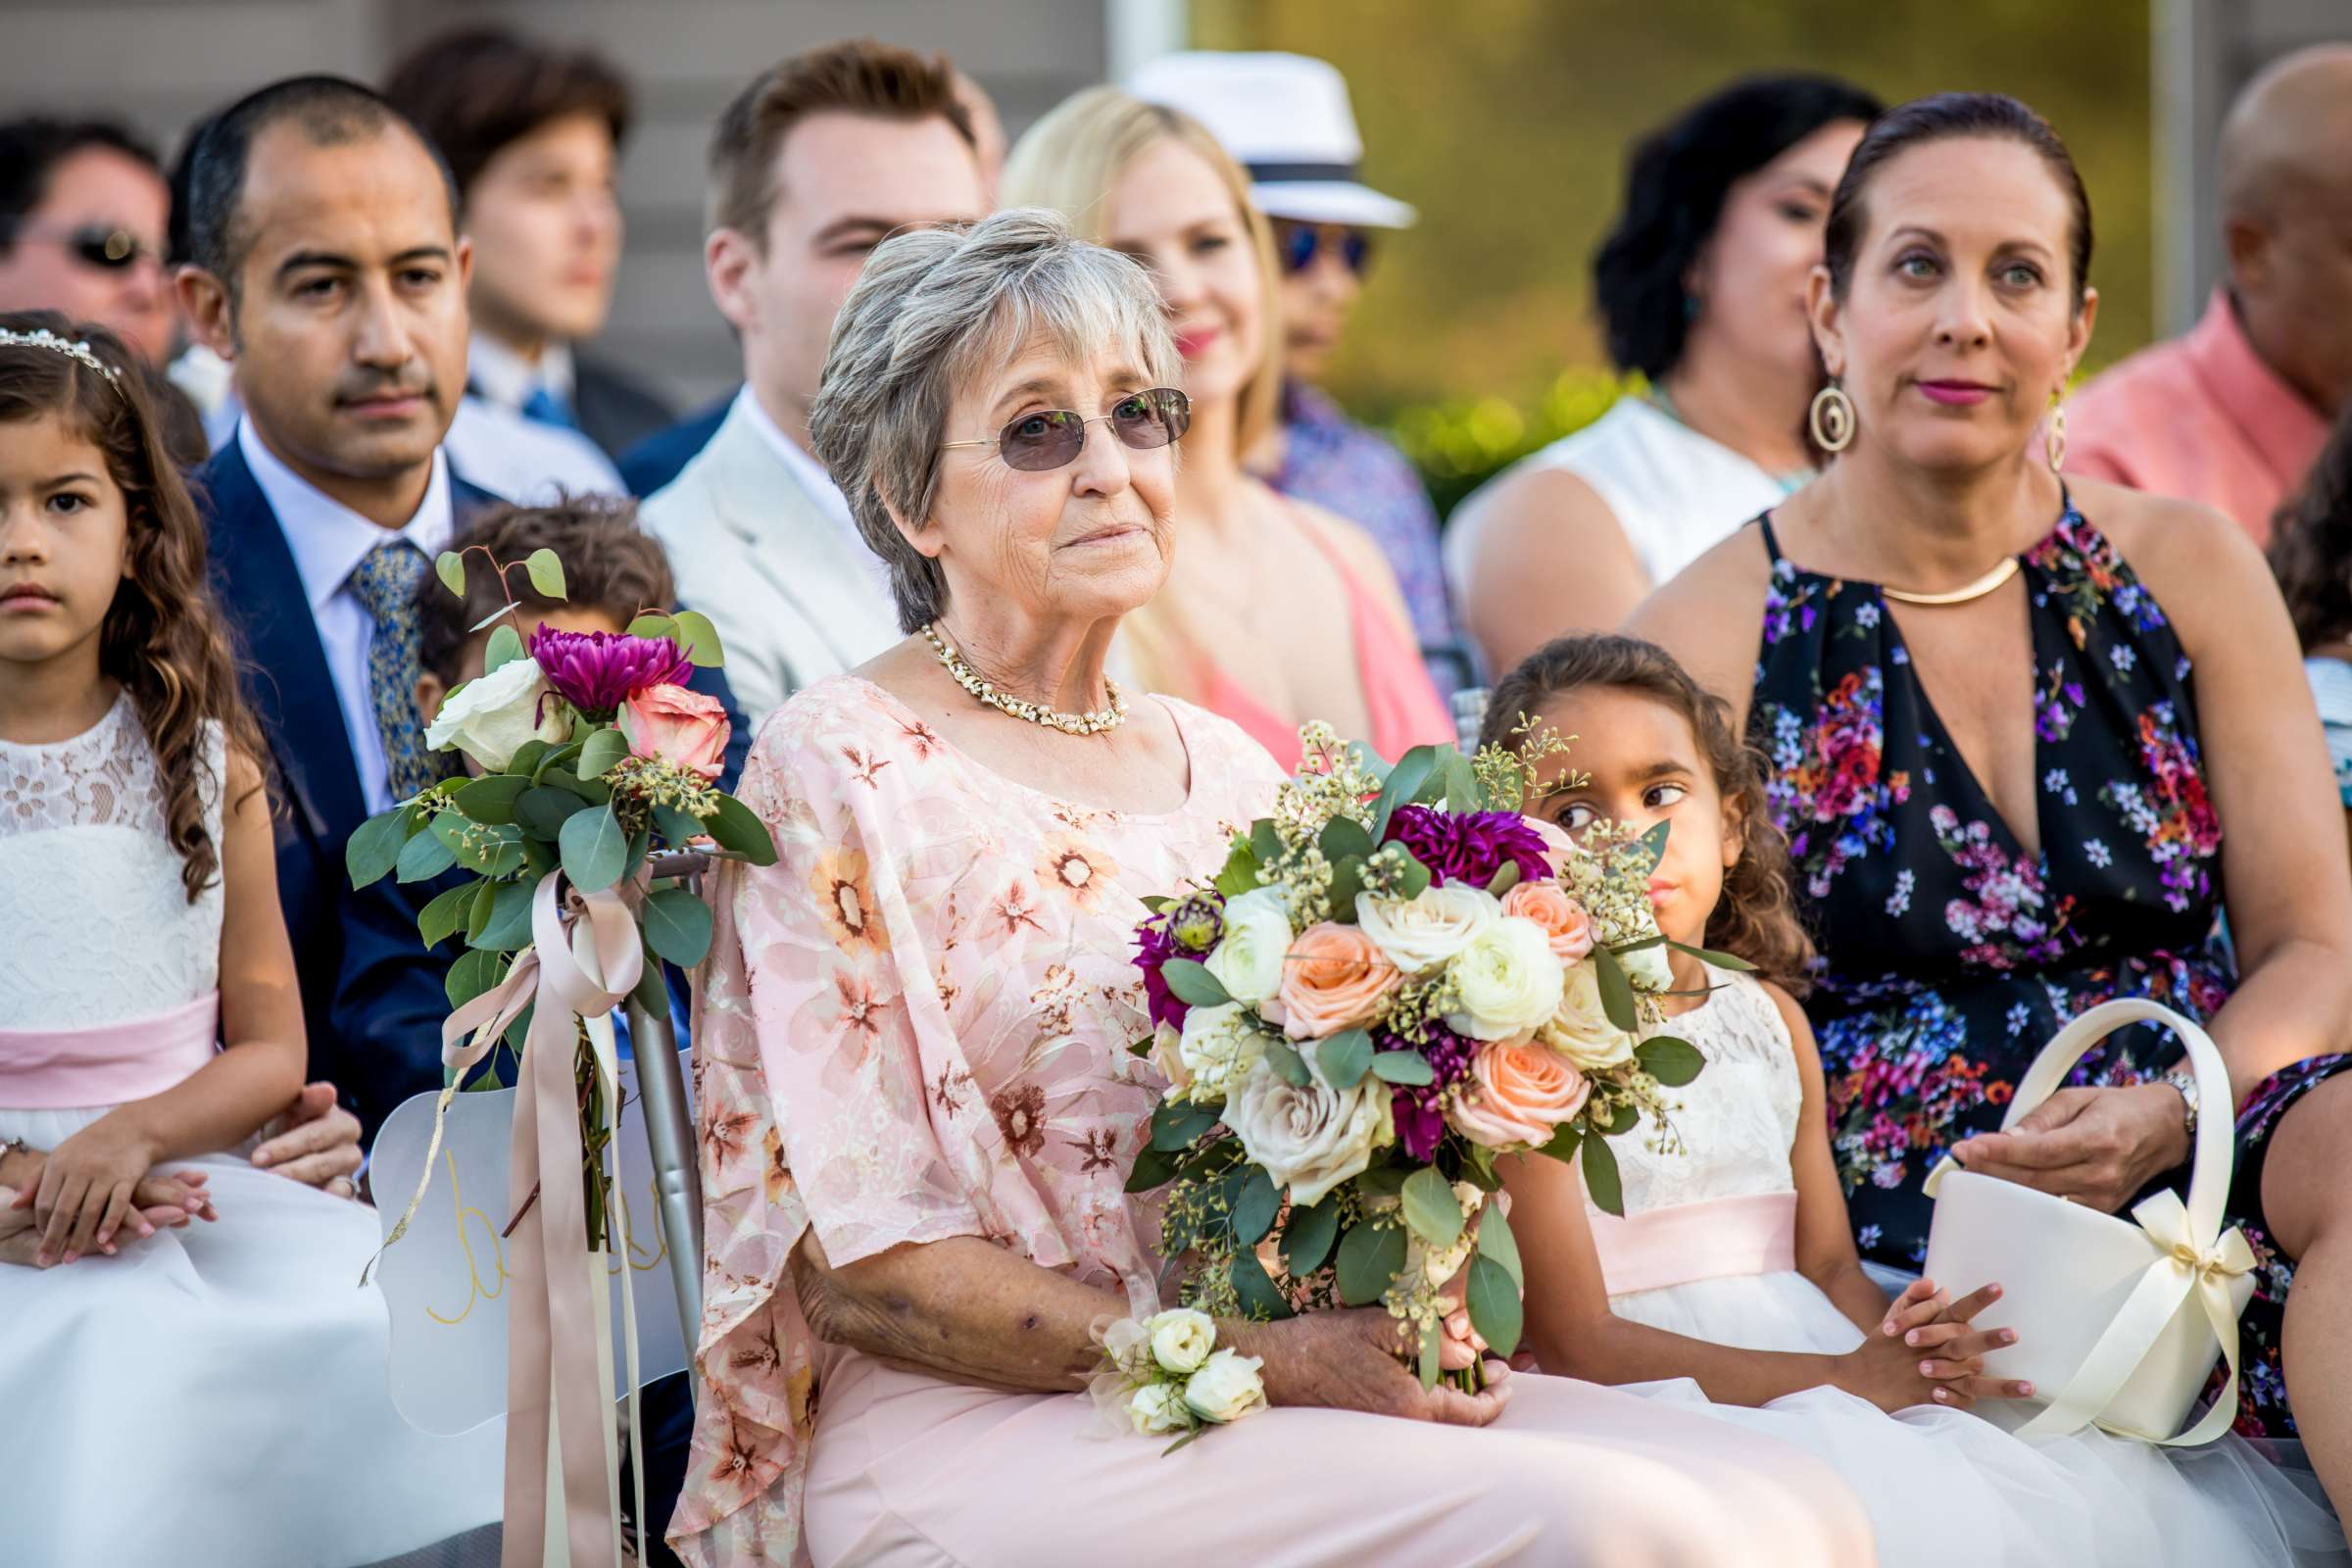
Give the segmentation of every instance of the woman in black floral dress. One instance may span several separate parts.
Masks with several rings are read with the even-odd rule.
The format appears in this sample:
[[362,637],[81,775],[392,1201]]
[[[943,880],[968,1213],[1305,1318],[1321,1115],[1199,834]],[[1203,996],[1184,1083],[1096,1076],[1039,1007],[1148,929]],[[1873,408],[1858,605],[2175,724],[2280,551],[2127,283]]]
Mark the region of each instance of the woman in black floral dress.
[[2240,1139],[2230,1208],[2258,1254],[2258,1298],[2245,1318],[2239,1431],[2302,1440],[2340,1511],[2352,1511],[2352,889],[2330,773],[2285,614],[2260,558],[2234,525],[2201,508],[2057,476],[2063,416],[2043,422],[2089,338],[2089,210],[2070,160],[2047,124],[2008,98],[1949,94],[1892,110],[1864,138],[1838,188],[1809,308],[1833,381],[1815,433],[1842,450],[1822,478],[1661,589],[1630,628],[1663,643],[1737,706],[1771,765],[1773,811],[1791,842],[1799,895],[1823,955],[1810,1008],[1828,1077],[1833,1138],[1864,1256],[1916,1271],[1932,1212],[1921,1184],[1941,1155],[2117,1212],[2186,1159],[2188,1096],[2162,1076],[2181,1064],[2178,1042],[2144,1026],[2115,1035],[2016,1135],[1995,1131],[2026,1066],[2064,1020],[2115,996],[2147,996],[2207,1022],[2230,1066]]

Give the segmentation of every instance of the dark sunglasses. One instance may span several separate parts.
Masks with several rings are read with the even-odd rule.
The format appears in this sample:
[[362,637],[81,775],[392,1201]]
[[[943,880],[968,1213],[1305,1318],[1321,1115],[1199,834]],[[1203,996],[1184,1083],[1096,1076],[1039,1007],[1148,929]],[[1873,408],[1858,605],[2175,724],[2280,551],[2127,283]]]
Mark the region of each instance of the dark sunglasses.
[[1362,229],[1350,227],[1344,228],[1296,222],[1277,222],[1277,239],[1282,266],[1287,273],[1295,274],[1308,270],[1328,244],[1336,247],[1336,253],[1350,273],[1360,278],[1368,270],[1372,249],[1372,238]]
[[1105,421],[1124,446],[1141,451],[1170,446],[1189,429],[1190,408],[1186,393],[1168,388],[1156,388],[1127,395],[1106,415],[1092,419],[1072,411],[1046,411],[1025,415],[1008,422],[996,438],[944,442],[942,448],[994,447],[1007,466],[1022,471],[1047,471],[1068,465],[1082,453],[1088,424]]
[[81,264],[102,270],[124,270],[145,258],[153,259],[154,254],[126,229],[96,223],[61,230],[37,224],[20,222],[8,226],[12,239],[29,238],[62,244]]

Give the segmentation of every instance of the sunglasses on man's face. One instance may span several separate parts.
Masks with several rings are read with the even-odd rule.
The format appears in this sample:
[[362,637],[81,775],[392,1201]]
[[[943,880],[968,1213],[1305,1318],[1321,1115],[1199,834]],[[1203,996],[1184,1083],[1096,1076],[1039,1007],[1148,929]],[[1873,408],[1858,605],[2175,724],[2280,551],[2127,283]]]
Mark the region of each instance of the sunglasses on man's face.
[[1322,254],[1335,254],[1350,273],[1361,279],[1369,268],[1373,240],[1363,229],[1294,222],[1277,222],[1277,243],[1285,272],[1295,275],[1308,270]]
[[1139,452],[1169,446],[1188,430],[1190,418],[1189,399],[1183,392],[1167,388],[1155,388],[1127,395],[1106,415],[1090,418],[1070,410],[1030,413],[1007,422],[996,438],[943,442],[943,448],[994,447],[1007,466],[1022,471],[1046,471],[1065,466],[1083,452],[1088,424],[1104,421],[1123,444]]
[[63,245],[80,264],[100,270],[123,270],[146,259],[155,259],[154,253],[127,229],[100,223],[84,224],[68,229],[30,223],[10,225],[10,238],[43,240]]

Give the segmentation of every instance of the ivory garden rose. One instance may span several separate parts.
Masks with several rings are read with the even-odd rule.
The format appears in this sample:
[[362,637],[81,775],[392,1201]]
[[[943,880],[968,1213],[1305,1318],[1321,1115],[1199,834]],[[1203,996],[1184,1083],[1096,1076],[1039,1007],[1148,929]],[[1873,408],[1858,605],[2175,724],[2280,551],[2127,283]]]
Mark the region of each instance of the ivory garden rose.
[[1608,1018],[1601,1000],[1596,969],[1591,961],[1570,965],[1557,1011],[1537,1030],[1537,1041],[1565,1056],[1574,1065],[1584,1072],[1599,1072],[1619,1067],[1633,1059],[1637,1042],[1634,1036],[1616,1027]]
[[1183,1375],[1194,1373],[1208,1359],[1216,1339],[1215,1323],[1207,1314],[1188,1308],[1177,1308],[1157,1313],[1143,1324],[1153,1359],[1167,1372]]
[[1252,1068],[1262,1051],[1261,1039],[1247,1009],[1239,1002],[1211,1006],[1195,1006],[1189,1010],[1177,1044],[1177,1055],[1184,1074],[1188,1097],[1198,1103],[1225,1099]]
[[1250,890],[1227,901],[1222,911],[1225,929],[1223,939],[1204,963],[1235,1003],[1256,1006],[1274,998],[1281,983],[1285,958],[1295,938],[1282,890],[1269,887]]
[[1366,1170],[1374,1151],[1393,1138],[1386,1085],[1368,1076],[1345,1092],[1333,1089],[1316,1069],[1309,1071],[1305,1085],[1293,1086],[1261,1058],[1228,1100],[1222,1117],[1250,1158],[1287,1191],[1294,1207],[1311,1206],[1336,1187]]
[[1482,889],[1457,884],[1432,885],[1410,900],[1382,899],[1359,893],[1356,902],[1357,925],[1398,970],[1418,977],[1442,966],[1464,950],[1500,916],[1500,902]]
[[1202,1420],[1222,1425],[1241,1419],[1267,1404],[1260,1374],[1262,1358],[1246,1356],[1231,1348],[1216,1349],[1187,1381],[1182,1394],[1182,1402]]
[[535,738],[556,745],[570,736],[571,716],[551,688],[544,672],[533,660],[515,659],[458,687],[448,695],[426,731],[426,745],[435,750],[454,747],[492,772],[504,770],[522,744]]
[[1544,928],[1525,918],[1505,916],[1494,920],[1457,957],[1450,972],[1459,1003],[1458,1009],[1446,1015],[1446,1026],[1467,1037],[1484,1041],[1525,1038],[1558,1010],[1563,993],[1564,972]]

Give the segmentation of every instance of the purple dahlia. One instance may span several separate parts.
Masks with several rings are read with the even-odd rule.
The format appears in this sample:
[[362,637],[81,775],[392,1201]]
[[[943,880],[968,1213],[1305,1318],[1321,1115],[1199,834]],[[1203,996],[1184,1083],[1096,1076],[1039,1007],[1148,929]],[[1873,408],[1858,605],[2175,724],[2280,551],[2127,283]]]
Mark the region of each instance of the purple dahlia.
[[648,639],[624,634],[563,631],[542,623],[532,634],[527,649],[558,694],[592,720],[609,720],[626,700],[650,687],[665,684],[683,684],[691,677],[691,662],[671,639]]
[[1519,813],[1498,811],[1456,813],[1422,806],[1403,806],[1394,812],[1383,841],[1401,843],[1439,883],[1459,882],[1484,888],[1505,863],[1516,863],[1523,880],[1540,880],[1551,876],[1542,838]]
[[1190,1008],[1168,989],[1161,968],[1170,958],[1183,956],[1161,918],[1140,924],[1136,932],[1137,954],[1133,961],[1144,975],[1150,1018],[1155,1027],[1162,1023],[1181,1030]]
[[1428,1086],[1396,1086],[1391,1102],[1398,1140],[1408,1157],[1424,1163],[1431,1159],[1445,1135],[1444,1099],[1446,1090],[1467,1073],[1479,1048],[1478,1042],[1464,1038],[1434,1019],[1426,1025],[1425,1038],[1418,1040],[1382,1028],[1373,1034],[1378,1052],[1417,1050],[1432,1066],[1435,1080]]

